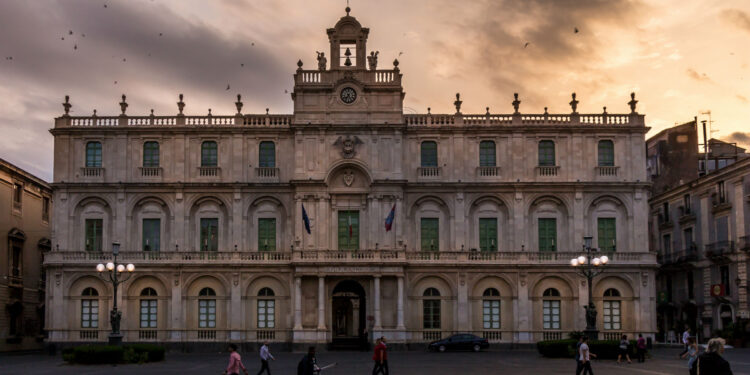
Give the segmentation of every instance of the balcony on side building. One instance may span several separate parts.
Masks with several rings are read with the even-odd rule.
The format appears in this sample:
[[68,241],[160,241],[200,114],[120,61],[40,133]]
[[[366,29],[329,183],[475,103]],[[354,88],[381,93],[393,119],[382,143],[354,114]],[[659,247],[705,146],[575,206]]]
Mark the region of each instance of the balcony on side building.
[[540,177],[551,177],[558,176],[560,168],[560,166],[537,166],[536,169],[536,175]]
[[722,261],[726,259],[729,255],[735,253],[735,245],[734,241],[719,241],[712,243],[705,245],[705,256],[710,259],[714,261]]
[[738,248],[743,251],[750,252],[750,235],[746,235],[739,238],[739,241]]
[[596,175],[599,177],[605,177],[603,178],[612,177],[617,177],[619,168],[619,166],[597,166],[596,169]]
[[259,167],[255,169],[255,177],[258,182],[279,182],[279,168],[265,167]]
[[441,167],[418,167],[417,170],[418,180],[438,180],[441,176]]
[[104,177],[104,173],[105,169],[102,167],[82,167],[80,172],[80,176],[85,179],[100,179]]
[[162,168],[160,167],[139,167],[141,177],[147,179],[158,179],[162,177]]
[[680,206],[678,207],[679,215],[678,222],[681,224],[692,222],[694,222],[696,218],[694,211],[689,207],[684,206]]
[[501,171],[500,167],[494,166],[481,166],[476,168],[476,176],[479,178],[495,178],[500,176],[500,171]]
[[216,178],[220,177],[221,171],[220,167],[209,166],[207,167],[198,167],[199,176],[202,177]]

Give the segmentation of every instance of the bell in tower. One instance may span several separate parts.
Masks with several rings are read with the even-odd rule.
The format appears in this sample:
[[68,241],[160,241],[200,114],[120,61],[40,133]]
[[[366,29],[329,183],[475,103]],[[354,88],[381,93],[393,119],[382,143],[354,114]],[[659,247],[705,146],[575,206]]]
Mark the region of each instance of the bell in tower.
[[351,10],[348,6],[346,9],[347,14],[338,21],[335,27],[327,30],[331,49],[330,53],[332,70],[343,69],[366,69],[366,44],[369,32],[369,28],[363,28],[359,22],[353,17],[349,15]]

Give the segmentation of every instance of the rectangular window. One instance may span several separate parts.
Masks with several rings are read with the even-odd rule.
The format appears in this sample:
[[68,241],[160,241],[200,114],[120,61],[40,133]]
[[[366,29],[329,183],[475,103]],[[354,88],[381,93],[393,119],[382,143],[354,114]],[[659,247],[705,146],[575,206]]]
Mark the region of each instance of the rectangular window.
[[160,219],[143,219],[142,247],[143,251],[160,251],[160,234],[161,228],[160,223]]
[[667,298],[667,302],[672,302],[673,292],[673,285],[672,278],[669,274],[666,278]]
[[274,142],[268,141],[260,142],[259,149],[259,168],[275,168],[275,146]]
[[202,143],[201,150],[201,167],[214,167],[218,166],[218,147],[216,141],[206,141]]
[[201,251],[218,251],[218,218],[200,218],[200,241]]
[[556,251],[556,218],[538,218],[538,229],[539,251]]
[[275,300],[258,300],[257,315],[257,319],[258,328],[261,329],[267,328],[270,329],[275,328]]
[[437,147],[437,143],[433,141],[425,141],[421,143],[421,167],[438,167]]
[[728,216],[723,216],[715,219],[716,231],[716,242],[724,242],[729,240],[728,229]]
[[555,145],[553,141],[545,140],[539,142],[538,147],[538,156],[539,166],[555,166]]
[[359,211],[354,210],[348,211],[344,210],[342,211],[338,211],[338,250],[358,250],[359,244]]
[[24,189],[22,184],[16,183],[13,186],[13,202],[14,206],[20,206],[22,202],[23,192]]
[[692,227],[684,229],[683,233],[684,249],[688,254],[692,252],[694,250],[692,249],[693,243],[693,228]]
[[603,301],[603,322],[605,330],[621,330],[621,314],[620,301]]
[[99,313],[98,308],[98,300],[88,299],[82,299],[81,302],[81,328],[98,328],[98,317]]
[[483,329],[500,329],[500,300],[483,300]]
[[42,213],[42,217],[43,221],[49,221],[50,209],[50,198],[48,197],[43,197]]
[[602,140],[598,142],[598,166],[614,166],[614,143],[610,140]]
[[725,296],[731,296],[730,287],[730,276],[729,267],[725,265],[720,267],[720,276],[721,282],[724,286],[725,294]]
[[157,328],[157,300],[153,299],[147,300],[140,300],[140,328]]
[[86,251],[97,252],[101,252],[103,248],[103,242],[102,238],[103,234],[103,219],[85,219],[85,245]]
[[160,163],[159,143],[154,141],[144,142],[143,151],[143,167],[148,168],[152,168],[159,167]]
[[199,310],[198,314],[199,318],[198,322],[199,324],[199,328],[216,328],[216,299],[200,299],[199,302]]
[[560,300],[543,300],[543,329],[548,330],[557,330],[561,328],[560,321]]
[[276,218],[258,218],[258,249],[261,251],[276,251]]
[[496,166],[496,151],[495,142],[491,141],[480,141],[479,166],[482,167],[492,167]]
[[102,165],[102,146],[100,142],[88,142],[86,146],[86,167],[95,168],[100,168]]
[[481,251],[498,251],[497,234],[497,218],[479,218],[479,245]]
[[684,215],[685,214],[690,214],[692,211],[691,202],[691,198],[689,194],[687,194],[683,196]]
[[441,325],[440,300],[431,299],[423,300],[423,329],[440,329]]
[[670,254],[672,250],[671,245],[671,235],[669,234],[664,234],[662,237],[662,253],[666,255],[666,254]]
[[695,298],[694,293],[694,278],[693,271],[689,270],[687,272],[688,298],[691,299]]
[[598,218],[598,243],[600,251],[614,252],[616,249],[616,218]]
[[421,251],[439,251],[439,218],[421,218],[420,225]]
[[724,180],[717,183],[718,195],[718,203],[725,203],[726,201],[726,192]]

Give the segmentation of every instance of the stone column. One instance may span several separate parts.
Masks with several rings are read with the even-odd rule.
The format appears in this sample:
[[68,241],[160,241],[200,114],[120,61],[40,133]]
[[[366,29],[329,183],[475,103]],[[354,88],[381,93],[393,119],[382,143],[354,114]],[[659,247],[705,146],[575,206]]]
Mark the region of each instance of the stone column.
[[241,337],[244,319],[243,320],[242,297],[240,282],[240,274],[235,272],[232,276],[232,286],[230,292],[230,296],[228,316],[230,335],[230,339],[233,341],[238,341],[242,339]]
[[302,315],[301,294],[302,296],[301,287],[301,277],[295,277],[294,284],[295,285],[294,292],[294,330],[302,330]]
[[319,276],[318,279],[318,330],[326,330],[325,319],[325,280],[324,276]]
[[381,303],[380,287],[380,283],[381,277],[377,274],[374,278],[374,305],[373,303],[374,311],[374,325],[373,330],[376,331],[382,330],[381,315],[380,303]]
[[183,306],[183,301],[181,283],[181,276],[177,271],[173,274],[171,298],[171,321],[169,327],[171,329],[170,340],[178,342],[182,340],[182,330],[189,328],[184,316],[186,306]]
[[398,276],[397,279],[397,330],[405,330],[404,317],[404,276]]
[[462,331],[466,331],[470,330],[469,302],[468,301],[468,288],[466,280],[466,273],[460,272],[458,277],[457,310],[456,308],[457,314],[456,318],[458,330]]

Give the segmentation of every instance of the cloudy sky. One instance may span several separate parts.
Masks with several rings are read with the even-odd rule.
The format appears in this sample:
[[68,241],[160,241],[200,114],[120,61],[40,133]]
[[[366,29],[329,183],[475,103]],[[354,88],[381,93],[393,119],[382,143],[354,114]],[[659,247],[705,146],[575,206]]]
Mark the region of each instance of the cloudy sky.
[[[452,112],[455,92],[462,93],[463,113],[484,113],[487,106],[493,113],[510,113],[513,92],[520,93],[522,113],[569,112],[570,92],[577,92],[580,112],[628,112],[629,93],[634,90],[652,134],[670,126],[712,114],[714,137],[750,145],[750,2],[744,0],[642,0],[526,0],[522,1],[388,0],[351,0],[352,14],[371,31],[367,49],[380,51],[380,67],[388,68],[398,55],[404,82],[406,112]],[[300,58],[308,69],[316,67],[315,51],[328,51],[326,31],[344,14],[345,0],[35,0],[0,0],[0,156],[49,181],[52,176],[52,137],[48,131],[62,111],[61,101],[66,94],[71,96],[73,115],[118,114],[120,95],[128,94],[129,114],[147,115],[152,107],[157,115],[176,114],[177,95],[184,92],[187,114],[233,114],[235,94],[242,93],[246,112],[291,113],[292,75]]]

